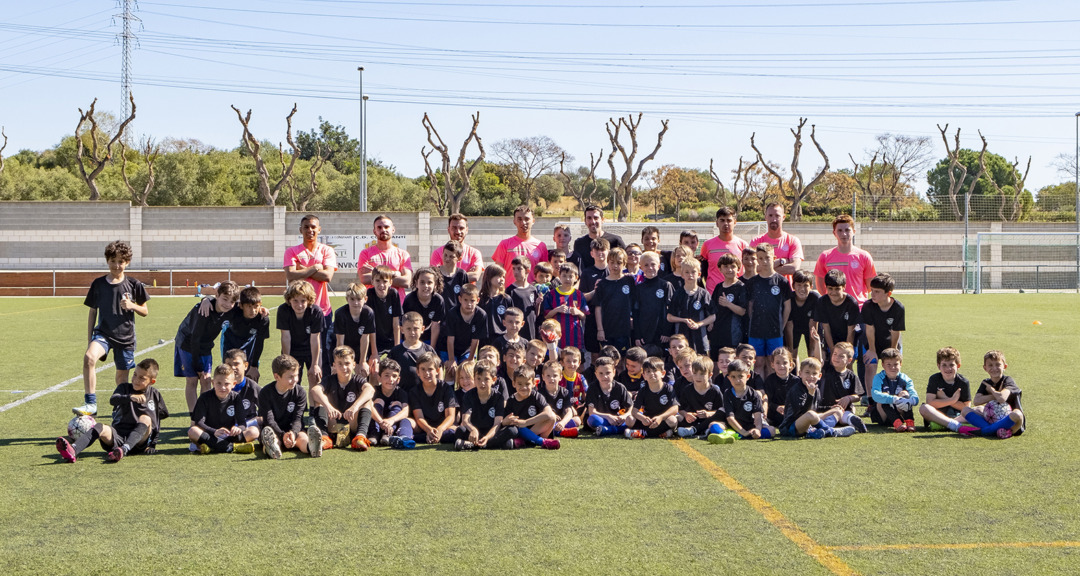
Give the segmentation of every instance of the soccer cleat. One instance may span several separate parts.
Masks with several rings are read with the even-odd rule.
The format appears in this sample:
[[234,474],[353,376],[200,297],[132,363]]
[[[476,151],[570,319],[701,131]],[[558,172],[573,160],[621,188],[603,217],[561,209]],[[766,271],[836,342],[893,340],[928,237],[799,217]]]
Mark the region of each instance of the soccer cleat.
[[906,432],[906,426],[902,420],[896,419],[893,423],[893,427],[896,432]]
[[106,456],[107,461],[112,462],[117,462],[121,460],[125,455],[122,447],[116,447],[109,452]]
[[833,433],[832,436],[837,437],[850,437],[856,433],[856,429],[851,425],[848,426],[836,427],[832,429]]
[[854,428],[857,433],[866,433],[868,429],[864,421],[859,417],[852,414],[849,419],[850,425]]
[[642,430],[627,429],[624,432],[625,437],[629,439],[644,439],[646,436],[644,431]]
[[333,440],[335,448],[342,449],[350,445],[349,430],[347,426],[338,429]]
[[378,440],[378,445],[381,446],[390,446],[390,440],[391,436],[387,435],[382,435]]
[[1007,439],[1012,437],[1014,432],[1009,428],[997,429],[996,433],[997,437],[1001,439]]
[[671,430],[668,430],[660,434],[659,438],[664,439],[668,439],[672,438],[675,434],[675,431]]
[[936,422],[929,422],[927,425],[929,431],[945,431],[949,429]]
[[264,453],[272,459],[281,459],[282,451],[276,435],[270,426],[265,426],[262,431],[261,439],[263,446]]
[[69,441],[64,437],[58,437],[56,441],[56,447],[63,460],[69,463],[73,463],[76,461],[77,457]]
[[416,445],[415,440],[411,438],[400,436],[390,436],[388,440],[390,448],[395,449],[413,449]]
[[515,439],[506,440],[505,449],[511,450],[516,449],[517,445],[516,447]]
[[322,435],[322,446],[323,450],[328,450],[334,448],[334,443],[332,439],[327,435]]
[[454,448],[457,451],[463,451],[464,449],[464,445],[465,441],[460,438],[455,441]]
[[72,408],[72,412],[77,416],[97,416],[97,403],[86,403],[85,404],[77,407]]
[[915,423],[913,419],[906,419],[905,422],[906,431],[909,432],[915,432],[916,428]]
[[513,439],[514,447],[515,449],[519,449],[523,448],[527,446],[527,444],[523,439],[519,438],[515,438]]
[[352,440],[350,444],[351,448],[358,451],[363,452],[367,451],[371,447],[370,442],[365,436],[357,434]]
[[233,452],[240,454],[253,454],[255,450],[254,442],[243,442],[241,443],[233,443]]
[[211,449],[208,445],[204,443],[200,443],[197,447],[197,453],[205,455],[210,453]]
[[977,435],[981,431],[978,427],[967,425],[961,425],[956,432],[964,436],[973,436]]
[[707,440],[710,444],[729,444],[734,443],[734,439],[731,435],[724,433],[715,433],[708,435]]
[[820,428],[812,428],[807,430],[806,437],[812,439],[821,439],[825,437],[825,431]]
[[565,438],[577,438],[579,433],[579,429],[575,427],[576,428],[564,428],[559,432],[559,436]]
[[315,424],[308,428],[308,437],[309,435],[308,447],[309,455],[314,458],[320,457],[323,452],[323,446],[321,433]]
[[678,427],[677,432],[679,437],[684,438],[694,436],[695,429],[691,427]]
[[558,450],[561,446],[560,440],[554,439],[544,439],[541,444],[541,448],[549,450]]

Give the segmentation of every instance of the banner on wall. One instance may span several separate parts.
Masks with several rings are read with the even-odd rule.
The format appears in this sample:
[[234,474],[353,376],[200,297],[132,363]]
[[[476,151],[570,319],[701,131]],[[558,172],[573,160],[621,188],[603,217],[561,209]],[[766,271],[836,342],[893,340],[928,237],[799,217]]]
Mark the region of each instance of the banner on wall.
[[[319,235],[319,241],[335,249],[339,269],[356,269],[356,265],[360,252],[376,243],[376,238],[374,234],[364,234],[360,235]],[[394,245],[404,250],[408,249],[405,235],[394,235],[391,240]],[[302,244],[303,240],[302,236],[296,234],[293,238],[293,245]]]

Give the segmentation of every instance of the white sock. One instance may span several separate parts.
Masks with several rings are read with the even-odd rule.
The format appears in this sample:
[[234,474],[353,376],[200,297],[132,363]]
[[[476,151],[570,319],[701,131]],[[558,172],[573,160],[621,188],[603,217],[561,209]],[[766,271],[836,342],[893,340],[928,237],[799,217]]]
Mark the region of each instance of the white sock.
[[957,432],[959,427],[960,427],[960,423],[956,420],[953,419],[948,422],[947,427],[950,431]]
[[842,424],[849,425],[851,424],[851,420],[850,420],[853,415],[853,413],[849,411],[846,411],[841,414],[840,421]]

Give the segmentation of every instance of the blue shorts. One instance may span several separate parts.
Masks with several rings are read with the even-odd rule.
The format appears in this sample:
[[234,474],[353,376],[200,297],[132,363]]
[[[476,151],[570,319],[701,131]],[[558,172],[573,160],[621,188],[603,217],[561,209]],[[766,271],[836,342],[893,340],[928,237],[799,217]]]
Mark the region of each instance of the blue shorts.
[[[469,360],[470,356],[470,352],[467,352],[456,358],[455,363],[459,365]],[[446,351],[439,351],[438,354],[441,361],[444,364],[450,359]]]
[[769,356],[773,351],[783,346],[783,337],[771,338],[766,339],[749,337],[747,342],[754,347],[757,357]]
[[135,345],[124,347],[113,345],[107,337],[103,335],[95,329],[91,339],[91,343],[96,342],[103,347],[104,352],[100,359],[104,361],[107,357],[110,350],[113,351],[114,362],[117,370],[129,370],[135,367]]
[[190,353],[176,346],[174,350],[174,377],[188,377],[197,378],[200,372],[204,372],[208,374],[212,373],[213,369],[212,364],[212,355],[208,355],[196,357]]
[[796,438],[800,436],[797,430],[796,424],[792,423],[788,428],[780,430],[781,435]]

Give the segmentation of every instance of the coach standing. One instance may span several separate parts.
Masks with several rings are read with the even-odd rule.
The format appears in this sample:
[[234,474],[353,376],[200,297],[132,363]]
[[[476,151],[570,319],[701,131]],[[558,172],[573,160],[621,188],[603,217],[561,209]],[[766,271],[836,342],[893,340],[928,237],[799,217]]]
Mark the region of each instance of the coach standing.
[[[484,267],[483,257],[479,250],[465,243],[465,239],[468,233],[468,218],[460,213],[450,215],[447,230],[449,239],[460,243],[463,251],[458,267],[466,272],[471,282],[475,282],[479,280]],[[444,245],[440,244],[433,252],[430,259],[430,265],[434,267],[442,266]]]
[[406,290],[409,286],[412,278],[412,268],[411,257],[407,251],[396,246],[392,242],[395,227],[391,217],[384,215],[380,215],[374,220],[373,231],[376,238],[375,244],[363,250],[358,257],[357,266],[357,277],[359,282],[370,287],[372,283],[372,272],[375,267],[382,265],[391,269],[395,273],[391,284],[398,292],[403,303]]
[[331,246],[318,242],[318,237],[321,232],[321,225],[318,216],[308,214],[303,217],[300,224],[302,244],[286,248],[283,264],[288,284],[297,280],[305,280],[311,284],[316,294],[316,303],[324,314],[323,329],[321,333],[323,352],[322,356],[324,373],[328,373],[328,360],[335,341],[333,333],[332,310],[328,294],[329,286],[337,269],[336,252]]
[[785,217],[785,211],[782,205],[776,202],[768,204],[765,214],[767,226],[767,233],[751,241],[750,247],[755,247],[766,242],[774,246],[774,271],[786,277],[790,284],[792,275],[798,270],[804,258],[801,242],[797,237],[784,231],[783,224]]
[[534,270],[537,263],[548,260],[547,244],[530,234],[535,221],[531,207],[527,205],[521,205],[515,208],[513,215],[515,227],[519,230],[516,235],[500,241],[493,255],[493,261],[505,269],[506,273],[505,286],[513,284],[515,280],[511,264],[514,258],[518,256],[525,256],[530,260],[531,265],[528,277],[529,282],[534,281]]
[[600,206],[590,205],[584,211],[585,223],[588,229],[587,234],[575,240],[572,253],[568,256],[568,260],[574,263],[581,270],[594,264],[591,254],[591,244],[593,240],[600,238],[608,240],[611,248],[621,248],[625,250],[625,244],[621,237],[612,233],[603,232],[604,213]]
[[[718,266],[719,259],[723,254],[730,253],[740,262],[742,261],[742,249],[749,247],[746,241],[734,235],[736,220],[735,211],[726,206],[718,209],[716,213],[716,225],[718,229],[718,235],[704,242],[701,249],[702,256],[707,262],[706,288],[711,296],[717,284],[722,283],[725,279]],[[678,274],[679,270],[672,273]]]

